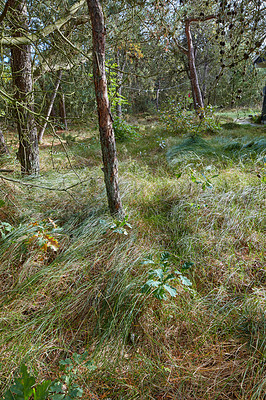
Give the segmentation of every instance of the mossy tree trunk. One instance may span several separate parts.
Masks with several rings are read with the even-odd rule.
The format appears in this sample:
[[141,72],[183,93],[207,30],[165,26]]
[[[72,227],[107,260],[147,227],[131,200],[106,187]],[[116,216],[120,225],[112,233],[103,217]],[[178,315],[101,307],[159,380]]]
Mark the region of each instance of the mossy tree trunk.
[[115,216],[119,216],[123,215],[123,209],[119,191],[118,180],[118,164],[116,152],[115,139],[112,123],[112,117],[110,112],[107,88],[107,82],[105,68],[105,37],[106,33],[105,29],[103,11],[99,0],[87,0],[88,8],[91,22],[93,45],[93,71],[95,90],[97,104],[100,138],[104,168],[103,168],[109,207],[111,215]]
[[[37,133],[37,129],[33,112],[34,111],[33,102],[33,86],[32,79],[31,56],[31,46],[27,44],[23,45],[11,46],[11,67],[16,103],[15,109],[18,134],[19,138],[19,143],[18,158],[21,164],[21,170],[22,174],[39,175],[39,153]],[[11,23],[12,36],[15,38],[24,36],[28,33],[27,12],[26,0],[12,0],[9,10],[9,16]]]

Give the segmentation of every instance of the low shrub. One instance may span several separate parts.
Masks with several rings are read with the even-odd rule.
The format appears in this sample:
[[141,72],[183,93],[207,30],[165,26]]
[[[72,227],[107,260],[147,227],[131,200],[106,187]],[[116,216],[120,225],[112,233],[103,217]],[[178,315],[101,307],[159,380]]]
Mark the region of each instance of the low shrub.
[[213,133],[217,133],[220,129],[220,125],[216,117],[214,116],[213,109],[210,105],[204,111],[204,118],[200,119],[194,112],[188,111],[180,104],[171,104],[169,108],[161,113],[160,119],[163,125],[166,126],[167,130],[174,134],[188,134],[195,135],[204,132]]
[[123,141],[134,138],[139,136],[139,134],[137,130],[134,126],[127,123],[123,120],[119,118],[115,118],[113,122],[113,126],[116,140],[121,141]]

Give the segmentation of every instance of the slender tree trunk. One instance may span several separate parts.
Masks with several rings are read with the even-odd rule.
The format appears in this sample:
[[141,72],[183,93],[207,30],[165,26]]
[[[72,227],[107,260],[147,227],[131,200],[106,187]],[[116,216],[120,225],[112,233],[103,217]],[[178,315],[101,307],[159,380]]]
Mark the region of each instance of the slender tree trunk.
[[[33,89],[31,63],[31,45],[18,45],[11,48],[11,66],[13,82],[15,92],[16,106],[16,114],[19,143],[18,158],[21,164],[21,170],[22,174],[39,175],[39,153],[37,133],[37,129],[33,113]],[[26,0],[12,0],[9,12],[10,12],[11,28],[13,37],[17,37],[24,36],[28,32]]]
[[203,97],[203,101],[204,101],[206,97],[207,87],[207,83],[208,67],[208,63],[206,58],[204,61],[204,63],[203,78],[202,93]]
[[0,156],[4,155],[5,154],[9,154],[8,148],[7,148],[3,134],[1,128],[0,129]]
[[122,106],[121,101],[119,101],[120,98],[121,100],[122,90],[122,84],[119,84],[119,85],[116,92],[117,92],[116,94],[118,99],[116,106],[116,114],[119,119],[123,118],[122,117]]
[[61,100],[59,104],[59,107],[61,122],[64,124],[65,130],[68,130],[67,120],[66,115],[65,98],[64,92],[63,94],[62,92],[61,99]]
[[202,110],[204,109],[204,105],[200,88],[198,78],[198,76],[195,63],[195,53],[193,43],[190,26],[191,22],[190,20],[186,20],[185,25],[185,30],[188,46],[188,54],[187,52],[191,85],[194,104],[195,109],[199,112],[200,116],[202,116]]
[[53,107],[54,103],[58,90],[62,76],[62,70],[58,70],[58,75],[55,86],[54,91],[51,98],[49,106],[47,111],[46,120],[38,135],[38,139],[39,143],[41,143],[45,130],[49,121],[49,118],[51,114]]
[[160,79],[158,82],[158,87],[156,91],[156,109],[158,113],[159,111],[159,102],[160,86]]
[[118,67],[117,80],[117,85],[116,94],[118,101],[117,99],[116,108],[116,114],[119,119],[123,118],[122,117],[122,108],[121,99],[120,101],[122,93],[122,87],[123,81],[124,71],[126,64],[126,55],[124,56],[124,60],[121,67],[120,53],[119,49],[116,53],[116,62]]
[[262,94],[263,94],[263,103],[262,107],[261,122],[263,124],[265,124],[266,120],[266,86],[264,86]]
[[123,216],[123,210],[119,191],[118,180],[118,164],[116,152],[115,139],[112,123],[112,117],[110,112],[107,88],[107,82],[105,68],[105,37],[106,33],[104,23],[104,18],[100,2],[99,0],[87,0],[87,3],[92,27],[93,49],[93,70],[95,90],[98,112],[99,128],[103,162],[104,166],[104,175],[108,201],[110,212],[112,216]]

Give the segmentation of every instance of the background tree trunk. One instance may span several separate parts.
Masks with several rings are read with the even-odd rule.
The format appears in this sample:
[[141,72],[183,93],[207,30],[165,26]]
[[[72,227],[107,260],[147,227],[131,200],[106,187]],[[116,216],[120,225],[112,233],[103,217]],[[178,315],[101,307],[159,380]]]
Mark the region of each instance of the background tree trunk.
[[7,148],[3,134],[1,128],[0,129],[0,156],[5,154],[9,154],[8,148]]
[[64,126],[64,129],[67,130],[68,130],[67,120],[66,113],[65,101],[65,97],[64,93],[62,93],[59,105],[59,110],[61,122]]
[[92,29],[93,45],[93,70],[95,90],[97,104],[99,125],[100,137],[102,151],[102,155],[104,167],[104,175],[109,207],[111,215],[123,215],[123,211],[122,204],[119,192],[118,179],[118,164],[116,152],[115,139],[112,123],[112,119],[109,107],[109,102],[107,90],[107,82],[105,68],[105,34],[104,18],[101,6],[99,0],[87,0]]
[[204,107],[204,105],[202,95],[199,84],[197,72],[195,62],[195,53],[193,43],[190,26],[191,22],[190,20],[187,20],[185,24],[185,30],[187,41],[188,48],[187,57],[188,55],[189,73],[190,79],[194,104],[194,108],[202,115],[201,111]]
[[[11,48],[11,66],[13,82],[15,91],[16,107],[16,112],[17,126],[19,138],[19,143],[18,158],[21,164],[21,170],[22,174],[39,175],[39,152],[37,134],[37,129],[33,113],[33,90],[31,64],[31,49],[30,45],[18,45]],[[12,0],[10,8],[10,16],[12,32],[12,37],[17,37],[24,36],[28,31],[26,2],[23,0]]]
[[118,70],[117,75],[117,82],[116,95],[117,99],[116,108],[116,115],[120,120],[122,117],[122,106],[121,101],[122,89],[124,72],[126,64],[127,59],[126,54],[121,54],[120,50],[117,50],[115,55],[116,57],[116,61]]
[[49,106],[47,111],[46,120],[38,135],[38,139],[39,143],[42,141],[43,135],[45,131],[47,125],[49,121],[49,118],[51,114],[53,107],[54,103],[58,90],[62,76],[62,70],[59,70],[58,73],[57,79],[55,85],[55,86],[50,102]]
[[160,80],[159,78],[158,85],[156,92],[156,109],[158,113],[159,111],[159,102],[160,86]]

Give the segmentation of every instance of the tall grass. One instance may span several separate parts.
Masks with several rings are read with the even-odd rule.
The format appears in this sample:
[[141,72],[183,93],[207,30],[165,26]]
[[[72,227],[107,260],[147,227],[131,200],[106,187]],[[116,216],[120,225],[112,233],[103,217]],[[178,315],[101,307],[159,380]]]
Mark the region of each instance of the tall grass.
[[[117,145],[120,158],[120,185],[124,205],[132,226],[127,235],[114,232],[107,210],[100,160],[90,149],[90,142],[98,149],[96,142],[91,137],[69,142],[71,160],[76,169],[74,174],[67,167],[61,176],[47,164],[41,180],[36,184],[54,187],[70,186],[80,180],[82,184],[66,192],[49,192],[44,189],[1,183],[1,193],[5,192],[5,204],[0,210],[1,220],[11,223],[13,229],[0,239],[0,356],[1,360],[0,387],[2,392],[8,386],[17,368],[24,360],[40,379],[56,377],[59,360],[76,352],[82,353],[86,348],[98,367],[95,372],[79,371],[86,398],[139,399],[224,399],[259,400],[264,398],[266,388],[265,371],[266,342],[265,335],[265,184],[262,178],[265,174],[263,138],[263,131],[251,126],[248,136],[246,128],[232,132],[222,131],[219,137],[193,139],[175,138],[165,134],[160,127],[145,129],[141,137]],[[172,267],[179,269],[188,261],[192,266],[185,274],[194,283],[190,292],[176,283],[177,297],[162,301],[141,292],[141,287],[146,281],[150,267],[141,262],[150,254],[158,255],[167,250],[171,255]],[[35,236],[39,227],[50,219],[61,229],[45,231],[59,246],[45,249]],[[63,155],[58,148],[57,161],[63,162]],[[43,150],[44,157],[49,158],[49,146]]]

